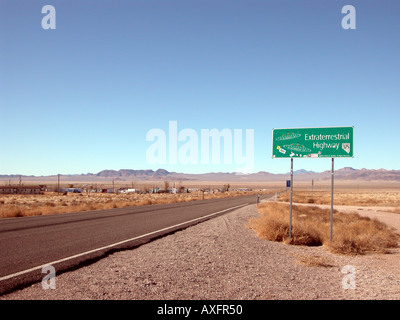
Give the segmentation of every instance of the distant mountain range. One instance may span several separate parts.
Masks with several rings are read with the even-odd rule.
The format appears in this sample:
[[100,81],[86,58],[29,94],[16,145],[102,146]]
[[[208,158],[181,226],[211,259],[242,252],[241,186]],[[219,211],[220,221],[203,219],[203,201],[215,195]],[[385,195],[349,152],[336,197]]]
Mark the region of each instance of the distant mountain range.
[[[184,173],[170,172],[164,169],[152,170],[143,170],[121,169],[119,170],[103,170],[95,174],[91,173],[70,175],[61,175],[62,181],[83,181],[87,182],[124,181],[132,182],[133,181],[162,181],[166,180],[171,181],[215,181],[238,182],[257,182],[280,181],[288,179],[290,174],[289,173],[281,174],[275,174],[264,171],[251,174],[244,174],[216,172],[200,174],[188,174]],[[400,170],[372,169],[355,169],[350,167],[346,167],[341,169],[335,170],[335,180],[372,181],[400,181]],[[297,181],[325,180],[330,179],[330,171],[318,172],[309,171],[302,169],[293,172]],[[45,176],[29,176],[16,174],[14,175],[0,175],[0,182],[11,180],[15,183],[15,180],[20,178],[25,181],[57,181],[57,175]]]

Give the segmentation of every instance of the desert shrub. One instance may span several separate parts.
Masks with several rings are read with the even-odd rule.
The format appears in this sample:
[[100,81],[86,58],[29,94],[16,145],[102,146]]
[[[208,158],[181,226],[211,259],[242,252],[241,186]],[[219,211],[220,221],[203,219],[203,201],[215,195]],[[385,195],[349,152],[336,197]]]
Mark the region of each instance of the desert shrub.
[[316,246],[321,245],[328,247],[331,252],[346,254],[364,254],[368,252],[386,252],[390,248],[398,247],[399,235],[385,224],[375,219],[371,219],[362,217],[356,213],[347,214],[334,211],[333,218],[333,240],[331,244],[330,239],[330,209],[322,209],[315,206],[293,206],[292,211],[292,239],[289,241],[289,205],[269,202],[258,205],[258,209],[261,215],[257,218],[250,219],[249,226],[254,229],[259,237],[267,240],[283,242],[298,245]]

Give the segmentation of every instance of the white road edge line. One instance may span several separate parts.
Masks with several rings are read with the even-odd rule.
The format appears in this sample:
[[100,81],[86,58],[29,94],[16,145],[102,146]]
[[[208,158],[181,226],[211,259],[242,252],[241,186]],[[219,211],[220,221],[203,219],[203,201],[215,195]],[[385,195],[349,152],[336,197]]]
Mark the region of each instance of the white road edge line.
[[89,254],[106,249],[108,249],[122,244],[128,242],[132,241],[170,229],[199,220],[207,218],[224,212],[230,210],[245,206],[250,203],[248,203],[222,210],[211,214],[194,219],[168,227],[161,229],[142,235],[132,238],[118,242],[105,246],[78,254],[54,261],[38,266],[28,269],[15,273],[6,276],[0,277],[0,281],[6,280],[27,273],[37,270],[41,269],[46,266],[52,265]]

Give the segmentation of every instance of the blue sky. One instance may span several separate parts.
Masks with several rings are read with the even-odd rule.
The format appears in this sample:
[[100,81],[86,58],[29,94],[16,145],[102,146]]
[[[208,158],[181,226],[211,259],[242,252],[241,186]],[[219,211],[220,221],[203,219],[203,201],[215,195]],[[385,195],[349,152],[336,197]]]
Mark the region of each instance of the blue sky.
[[[273,128],[354,126],[354,158],[335,159],[335,167],[399,169],[400,105],[400,1],[328,1],[170,0],[42,1],[0,0],[0,174],[27,174],[40,175],[97,172],[104,169],[157,169],[161,167],[171,171],[197,173],[214,171],[233,172],[236,164],[150,164],[145,154],[152,142],[146,141],[146,134],[156,127],[168,133],[169,121],[177,121],[178,131],[189,127],[199,133],[204,129],[254,130],[254,171],[289,172],[289,159],[272,159],[271,141]],[[330,159],[300,159],[295,161],[295,169],[322,171],[330,169]],[[342,29],[342,7],[349,4],[356,8],[356,30]],[[52,4],[56,10],[56,29],[43,30],[41,8]]]

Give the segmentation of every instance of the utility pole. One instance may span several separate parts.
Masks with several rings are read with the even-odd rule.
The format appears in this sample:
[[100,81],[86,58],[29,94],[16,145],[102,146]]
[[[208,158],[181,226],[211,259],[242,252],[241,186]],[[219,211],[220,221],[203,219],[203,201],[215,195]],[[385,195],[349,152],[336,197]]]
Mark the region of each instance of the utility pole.
[[313,189],[314,185],[314,181],[312,178],[312,194],[311,198],[313,199]]

